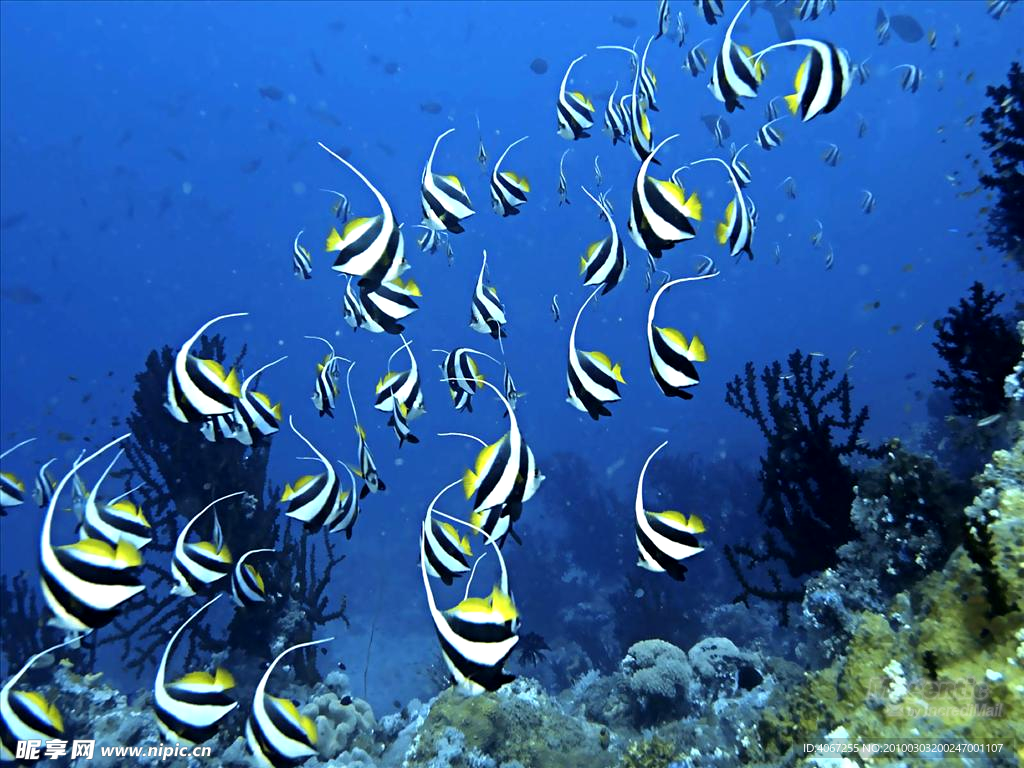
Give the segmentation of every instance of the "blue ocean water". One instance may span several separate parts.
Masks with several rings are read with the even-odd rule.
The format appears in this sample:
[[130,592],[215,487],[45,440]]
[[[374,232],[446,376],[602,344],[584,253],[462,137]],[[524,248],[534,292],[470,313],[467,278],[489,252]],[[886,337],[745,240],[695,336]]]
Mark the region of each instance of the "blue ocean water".
[[[732,192],[721,169],[706,164],[683,175],[705,204],[698,237],[669,251],[659,265],[679,278],[709,255],[722,270],[719,278],[674,289],[661,299],[659,319],[703,339],[709,354],[692,402],[663,398],[647,370],[645,254],[627,241],[630,268],[623,284],[590,306],[580,322],[578,347],[603,351],[622,365],[626,385],[611,418],[595,422],[566,403],[566,353],[572,318],[587,295],[577,270],[586,246],[607,233],[579,185],[595,191],[595,154],[623,237],[637,160],[598,131],[571,145],[556,135],[555,102],[564,66],[584,52],[571,84],[591,96],[600,115],[612,85],[629,81],[628,57],[597,45],[643,43],[656,26],[657,3],[69,3],[0,4],[0,288],[0,445],[39,438],[9,460],[23,479],[53,455],[64,468],[84,449],[122,433],[138,371],[150,349],[177,345],[215,314],[249,312],[218,327],[233,351],[246,344],[252,363],[289,355],[263,386],[331,458],[355,461],[355,439],[343,392],[335,420],[318,418],[309,398],[322,346],[303,335],[324,335],[354,361],[354,397],[389,492],[368,498],[331,590],[347,595],[350,626],[331,626],[330,657],[362,673],[372,626],[376,637],[364,695],[377,707],[432,693],[422,671],[438,654],[417,568],[417,542],[426,502],[473,462],[474,445],[435,433],[464,430],[492,442],[506,430],[500,405],[485,391],[470,414],[454,413],[432,349],[469,345],[499,356],[498,345],[468,329],[470,302],[483,248],[509,318],[505,357],[524,398],[517,413],[542,471],[560,453],[580,458],[573,474],[541,487],[506,554],[521,610],[550,645],[573,640],[561,633],[568,613],[635,569],[631,502],[640,465],[664,438],[673,458],[651,468],[651,482],[670,477],[689,454],[754,470],[763,443],[755,427],[723,403],[724,386],[751,359],[759,367],[794,350],[821,352],[851,376],[856,403],[871,406],[867,439],[914,435],[925,421],[936,358],[932,325],[975,279],[1019,299],[1019,272],[984,244],[984,193],[962,196],[977,184],[969,155],[979,155],[978,127],[964,122],[985,107],[984,84],[1002,81],[1021,44],[1019,13],[995,24],[978,2],[886,3],[889,14],[908,13],[939,35],[937,50],[897,39],[879,48],[874,31],[877,3],[840,2],[836,14],[796,25],[798,33],[833,40],[874,72],[832,113],[805,124],[786,118],[783,145],[769,153],[752,144],[745,151],[759,217],[752,260],[732,261],[713,233]],[[412,424],[422,443],[400,448],[371,399],[398,338],[351,331],[341,317],[344,280],[332,271],[322,243],[334,221],[324,186],[349,193],[354,216],[377,214],[375,200],[350,172],[316,146],[339,149],[380,188],[405,226],[406,251],[424,295],[406,330],[423,374],[427,413]],[[737,144],[752,142],[769,97],[789,93],[798,54],[773,53],[761,96],[729,115],[707,90],[708,72],[696,78],[680,69],[686,50],[704,37],[712,60],[722,34],[680,3],[691,30],[682,49],[670,34],[650,47],[660,110],[650,116],[656,141],[678,132],[657,175],[704,156],[725,157],[700,117],[723,115]],[[657,501],[704,517],[710,543],[678,588],[683,613],[663,619],[675,625],[698,624],[703,612],[733,596],[715,545],[737,540],[753,524],[757,497],[720,523],[721,486],[751,484],[748,475],[687,486],[685,497]],[[452,241],[455,263],[416,250],[420,172],[437,134],[451,127],[434,169],[461,177],[478,212]],[[521,215],[500,219],[490,209],[486,176],[474,158],[481,138],[492,163],[511,140],[528,135],[505,162],[533,187]],[[3,573],[34,569],[40,513],[27,503],[0,524]],[[275,438],[269,477],[280,485],[299,474],[304,447],[284,430]],[[734,37],[757,50],[778,39],[763,8],[742,18]],[[578,500],[589,494],[621,502],[621,527],[597,528]],[[292,276],[291,241],[300,228],[313,255],[313,280]],[[893,66],[921,66],[925,78],[919,93],[903,92]],[[558,205],[558,156],[571,146],[565,164],[571,205]],[[830,142],[842,151],[834,169],[820,159]],[[787,175],[797,180],[798,197],[790,201],[779,186]],[[869,216],[859,206],[865,188],[879,201]],[[824,231],[821,248],[810,243],[818,219]],[[491,382],[500,383],[501,369],[482,364]],[[554,293],[562,310],[556,323],[549,309]],[[835,267],[825,270],[826,246],[834,249]],[[549,64],[543,75],[530,68],[537,57]],[[585,559],[588,549],[617,557]],[[869,129],[858,139],[858,113]]]

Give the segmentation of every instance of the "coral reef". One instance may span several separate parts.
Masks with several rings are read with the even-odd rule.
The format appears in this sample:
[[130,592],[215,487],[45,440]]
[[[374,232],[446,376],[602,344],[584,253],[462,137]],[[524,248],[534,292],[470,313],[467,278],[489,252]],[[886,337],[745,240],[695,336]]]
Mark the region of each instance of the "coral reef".
[[[768,529],[758,547],[743,544],[725,547],[725,554],[742,587],[738,599],[746,603],[751,596],[779,602],[783,621],[788,616],[787,607],[803,598],[800,589],[785,588],[779,573],[769,564],[781,561],[790,577],[799,578],[834,565],[838,549],[856,534],[848,513],[854,497],[854,473],[847,463],[854,456],[877,457],[883,450],[870,448],[860,436],[868,417],[867,406],[854,413],[851,401],[852,387],[846,375],[833,385],[836,374],[827,359],[821,358],[816,368],[814,357],[796,350],[787,359],[787,374],[778,360],[765,367],[759,377],[765,396],[758,394],[758,379],[752,361],[727,386],[726,403],[756,423],[767,441],[766,454],[760,459],[760,478],[763,494],[758,510]],[[759,587],[743,571],[752,571],[763,564],[772,587]]]
[[679,751],[675,745],[664,739],[655,736],[649,739],[636,740],[630,743],[622,759],[621,768],[664,768],[678,757]]
[[982,175],[980,179],[983,186],[997,191],[998,196],[989,214],[988,231],[988,242],[994,247],[1001,249],[1017,262],[1024,269],[1024,178],[1019,171],[1020,164],[1024,159],[1024,74],[1020,62],[1012,62],[1007,84],[986,87],[986,95],[992,102],[982,113],[981,121],[984,126],[981,136],[987,147],[992,166],[992,173]]
[[850,738],[876,741],[914,736],[929,742],[1003,743],[1005,751],[993,764],[1016,765],[1024,756],[1024,617],[1011,599],[1024,591],[1024,572],[1020,560],[1024,545],[1024,441],[1019,440],[1011,451],[997,451],[978,480],[980,492],[965,514],[970,529],[985,530],[985,558],[969,555],[970,530],[965,549],[957,548],[941,571],[928,574],[908,591],[899,593],[883,612],[860,612],[848,647],[830,665],[777,692],[776,706],[767,710],[759,728],[762,739],[757,759],[778,760],[795,758],[794,745],[821,741],[823,735],[841,727]]
[[1004,295],[986,291],[981,283],[973,282],[968,298],[962,298],[936,326],[938,338],[933,345],[949,370],[938,370],[934,385],[949,392],[954,413],[976,419],[1000,413],[1004,406],[1004,389],[1006,377],[1012,372],[1020,357],[1020,340],[1011,322],[994,312]]
[[529,679],[520,678],[495,693],[466,698],[455,689],[448,689],[434,701],[406,757],[407,768],[474,768],[488,766],[509,768],[513,764],[551,768],[576,768],[583,765],[599,768],[615,765],[616,756],[602,744],[601,726],[568,713]]
[[962,510],[970,498],[970,487],[956,482],[930,458],[915,455],[905,450],[897,439],[889,442],[884,461],[861,474],[850,514],[857,536],[839,549],[837,563],[807,582],[802,603],[803,617],[811,633],[802,653],[810,661],[824,663],[833,659],[845,646],[856,627],[857,617],[864,611],[883,612],[896,594],[943,564],[962,537]]
[[691,684],[692,672],[690,662],[686,652],[670,643],[657,639],[650,639],[633,644],[620,664],[620,671],[626,682],[626,688],[636,708],[636,719],[645,722],[655,722],[684,715],[688,703],[687,691]]
[[[1021,358],[1004,380],[1004,395],[1006,399],[1016,403],[1024,400],[1024,352],[1022,352]],[[1024,321],[1019,321],[1017,325],[1017,332],[1024,347]]]
[[356,748],[371,750],[375,748],[374,731],[376,723],[372,710],[367,702],[352,697],[347,675],[338,671],[331,671],[321,683],[317,683],[306,699],[308,703],[300,707],[300,712],[314,720],[317,730],[317,749],[320,757],[325,760],[331,760],[346,751]]

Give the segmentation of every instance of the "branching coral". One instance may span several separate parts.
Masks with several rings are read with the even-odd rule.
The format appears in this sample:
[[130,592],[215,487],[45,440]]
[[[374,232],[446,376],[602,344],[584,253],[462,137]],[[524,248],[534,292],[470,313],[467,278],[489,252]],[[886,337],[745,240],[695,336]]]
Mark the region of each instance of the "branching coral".
[[998,197],[989,215],[988,240],[991,245],[1002,249],[1016,260],[1019,266],[1024,267],[1024,178],[1019,171],[1024,159],[1024,71],[1018,61],[1011,65],[1007,84],[987,87],[986,94],[993,103],[982,112],[983,129],[981,136],[987,147],[992,165],[992,173],[980,176],[983,186],[997,191]]
[[[835,562],[837,549],[853,537],[855,530],[848,514],[854,497],[854,473],[847,461],[857,456],[874,458],[881,454],[882,448],[871,449],[861,437],[869,413],[866,406],[855,413],[851,401],[852,386],[845,375],[835,384],[836,373],[823,357],[816,367],[814,357],[797,351],[788,356],[786,372],[778,361],[766,366],[758,378],[753,363],[748,362],[743,373],[727,385],[726,403],[757,423],[767,442],[767,450],[760,463],[760,478],[763,494],[758,511],[768,528],[759,548],[743,545],[726,549],[726,556],[742,585],[741,601],[753,596],[780,602],[785,620],[785,606],[801,598],[796,590],[785,588],[778,573],[768,567],[772,587],[757,587],[743,572],[739,557],[746,556],[746,570],[775,561],[783,563],[790,577],[797,578],[822,570]],[[758,379],[764,390],[763,398],[758,389]]]
[[937,327],[938,339],[933,345],[949,369],[937,371],[938,378],[933,382],[937,388],[949,390],[951,403],[956,414],[977,418],[999,413],[1003,409],[1005,379],[1012,372],[1020,354],[1020,340],[1012,324],[1005,318],[995,313],[995,309],[1005,296],[992,292],[986,292],[982,283],[976,282],[971,286],[969,298],[960,299],[958,307],[952,307]]

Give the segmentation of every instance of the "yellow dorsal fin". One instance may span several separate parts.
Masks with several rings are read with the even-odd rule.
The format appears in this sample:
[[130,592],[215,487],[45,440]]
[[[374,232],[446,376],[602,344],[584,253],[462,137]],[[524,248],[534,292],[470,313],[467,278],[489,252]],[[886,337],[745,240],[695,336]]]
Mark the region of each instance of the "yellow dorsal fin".
[[706,529],[702,519],[695,513],[690,515],[688,525],[690,532],[696,534],[705,532]]
[[687,351],[689,344],[684,334],[673,328],[656,328],[668,341],[674,345],[677,345],[680,351]]
[[215,677],[205,670],[200,670],[187,673],[175,681],[170,685],[181,685],[185,686],[192,685],[213,685],[215,682]]
[[58,732],[63,733],[64,729],[62,717],[55,705],[50,703],[41,693],[34,691],[16,691],[11,695],[27,703],[30,707],[39,711],[50,721]]
[[289,501],[295,494],[294,490],[290,484],[287,483],[281,498],[281,502]]
[[467,469],[464,474],[463,479],[463,487],[465,498],[467,499],[471,497],[475,489],[478,478],[472,469]]
[[803,60],[795,74],[794,83],[795,95],[798,95],[802,89],[806,81],[807,70],[810,60],[810,54]]
[[728,237],[728,227],[726,223],[722,222],[718,222],[716,226],[716,239],[719,244],[725,244]]
[[707,354],[703,343],[697,335],[694,335],[688,350],[689,351],[691,360],[698,362],[707,362]]
[[472,555],[471,543],[468,535],[464,535],[459,542],[460,547],[463,552],[467,555]]
[[373,220],[369,217],[360,217],[348,221],[345,226],[342,233],[342,240],[347,239],[354,230],[367,224]]
[[570,93],[579,103],[585,106],[588,110],[593,111],[594,107],[590,99],[580,91],[574,91]]
[[278,421],[282,420],[283,416],[282,405],[281,403],[277,403],[271,408],[271,412]]
[[494,456],[505,439],[504,436],[494,443],[486,446],[480,451],[475,461],[474,468],[474,474],[479,477],[493,459]]
[[621,383],[625,384],[625,382],[621,370],[621,364],[617,363],[613,367],[611,373],[614,379],[615,379]]
[[98,558],[111,560],[115,557],[115,553],[112,547],[104,541],[98,539],[88,538],[84,538],[72,544],[66,545],[62,545],[59,549],[72,551]]
[[490,599],[475,597],[467,597],[446,612],[451,613],[490,614],[492,610]]
[[141,566],[142,560],[139,550],[131,543],[126,540],[122,539],[118,541],[115,552],[115,561],[124,567],[134,567]]
[[785,95],[784,99],[791,114],[796,114],[799,107],[799,94],[794,93],[790,95]]
[[[584,264],[592,259],[599,248],[604,244],[605,240],[601,239],[592,243],[588,246],[586,254],[586,258]],[[581,267],[581,273],[583,270]]]
[[316,479],[319,476],[309,475],[304,475],[296,480],[293,485],[293,492],[297,492]]
[[253,392],[252,394],[254,398],[266,408],[269,410],[271,409],[271,402],[269,397],[263,393],[259,392]]
[[581,256],[580,259],[579,273],[582,275],[585,272],[587,264],[587,259],[585,256]]
[[442,177],[444,179],[452,185],[464,193],[465,193],[465,189],[462,183],[458,177],[454,175],[447,175]]
[[588,354],[592,360],[610,371],[612,370],[612,363],[609,357],[604,353],[596,350],[588,353]]
[[223,381],[226,379],[223,367],[217,360],[203,359],[200,362],[201,366],[210,372],[219,380]]

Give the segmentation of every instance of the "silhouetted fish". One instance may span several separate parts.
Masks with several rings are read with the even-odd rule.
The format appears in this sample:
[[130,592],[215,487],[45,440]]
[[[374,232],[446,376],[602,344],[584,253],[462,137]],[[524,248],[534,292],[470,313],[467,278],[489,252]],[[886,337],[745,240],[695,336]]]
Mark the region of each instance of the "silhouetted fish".
[[325,70],[319,61],[314,51],[310,51],[311,62],[316,73],[321,76],[325,75]]
[[399,72],[400,66],[397,62],[393,61],[389,61],[384,64],[383,69],[384,73],[389,75],[393,75]]
[[43,297],[28,286],[24,285],[5,285],[0,291],[0,295],[3,299],[17,304],[28,305],[35,305],[43,303]]
[[312,116],[322,122],[335,127],[341,127],[342,123],[339,118],[325,109],[321,108],[307,107],[307,112]]
[[130,140],[132,136],[132,132],[130,130],[126,130],[121,136],[118,141],[116,145],[118,148],[122,147]]
[[438,114],[443,110],[443,106],[439,103],[435,101],[428,101],[420,103],[420,110],[429,114]]
[[27,212],[19,212],[17,213],[8,215],[0,219],[0,229],[7,229],[12,228],[18,225],[28,217]]
[[[903,41],[912,43],[920,41],[924,36],[924,30],[921,26],[912,16],[906,15],[895,15],[888,17],[890,28]],[[883,10],[879,9],[876,18],[876,27],[886,17]]]
[[634,17],[613,15],[611,19],[612,22],[627,29],[634,29],[637,25],[637,21]]
[[535,73],[539,75],[545,74],[548,70],[548,63],[545,59],[537,57],[530,63],[530,69]]
[[259,88],[259,94],[263,98],[275,101],[280,101],[284,96],[284,92],[280,89],[274,86],[264,86]]
[[240,168],[241,172],[246,174],[254,172],[260,168],[262,162],[261,158],[255,158],[244,163]]
[[187,157],[181,150],[174,147],[168,147],[167,150],[172,157],[183,163],[189,162]]

